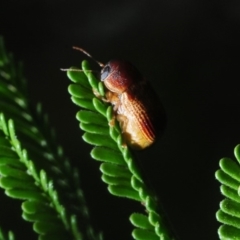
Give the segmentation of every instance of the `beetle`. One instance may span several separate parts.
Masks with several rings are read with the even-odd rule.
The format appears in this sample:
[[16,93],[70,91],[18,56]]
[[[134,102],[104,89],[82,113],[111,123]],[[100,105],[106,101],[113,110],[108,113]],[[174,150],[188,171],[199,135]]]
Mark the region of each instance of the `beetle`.
[[158,96],[150,84],[131,63],[124,60],[112,60],[105,64],[102,63],[96,60],[87,52],[83,48],[73,47],[73,48],[81,51],[97,62],[101,68],[100,78],[107,90],[106,93],[106,100],[112,104],[115,116],[119,123],[122,131],[123,138],[127,145],[136,150],[141,150],[150,146],[162,135],[166,122],[166,114]]

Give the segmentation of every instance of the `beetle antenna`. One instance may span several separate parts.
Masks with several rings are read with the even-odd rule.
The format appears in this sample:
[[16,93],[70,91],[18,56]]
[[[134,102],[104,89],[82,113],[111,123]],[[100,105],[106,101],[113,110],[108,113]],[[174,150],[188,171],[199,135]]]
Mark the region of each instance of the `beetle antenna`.
[[62,71],[70,71],[83,72],[83,71],[84,70],[80,69],[68,68],[70,69],[66,68],[67,69],[64,68],[59,69]]
[[73,49],[80,51],[84,54],[88,56],[88,57],[92,59],[102,68],[104,67],[104,64],[98,61],[94,58],[86,51],[82,48],[74,46],[73,45]]
[[[64,68],[59,69],[62,71],[70,71],[79,72],[83,72],[85,71],[81,69],[69,68],[70,69],[66,68],[67,69]],[[87,72],[95,72],[95,70],[84,70]]]

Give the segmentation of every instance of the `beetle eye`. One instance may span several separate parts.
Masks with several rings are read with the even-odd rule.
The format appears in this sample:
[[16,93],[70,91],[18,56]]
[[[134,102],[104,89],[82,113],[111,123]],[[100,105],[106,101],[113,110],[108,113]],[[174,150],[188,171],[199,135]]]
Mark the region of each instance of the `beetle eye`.
[[106,66],[102,69],[101,74],[101,81],[105,81],[103,80],[108,76],[110,71],[110,67],[108,66]]

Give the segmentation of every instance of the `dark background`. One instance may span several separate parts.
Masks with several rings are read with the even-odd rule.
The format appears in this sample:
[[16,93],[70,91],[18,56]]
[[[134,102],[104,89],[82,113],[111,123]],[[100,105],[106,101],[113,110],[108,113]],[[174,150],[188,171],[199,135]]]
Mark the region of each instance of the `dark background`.
[[[215,219],[215,213],[222,198],[219,191],[219,184],[215,179],[214,173],[218,168],[219,159],[226,156],[233,158],[233,147],[240,142],[239,57],[240,1],[208,1],[204,0],[160,1],[135,0],[131,1],[28,1],[0,1],[0,34],[4,36],[8,50],[14,53],[16,59],[24,61],[25,67],[25,74],[28,80],[29,90],[33,103],[42,102],[57,132],[59,143],[64,146],[66,155],[71,159],[72,164],[80,169],[82,185],[85,190],[94,225],[99,230],[103,230],[106,240],[116,240],[131,239],[130,234],[132,227],[128,220],[130,213],[142,209],[137,204],[126,199],[119,199],[108,194],[105,184],[100,181],[99,163],[91,160],[89,156],[90,147],[83,143],[75,116],[78,109],[70,100],[67,90],[69,81],[64,73],[58,69],[79,65],[86,56],[70,48],[74,45],[81,46],[94,55],[99,61],[106,62],[112,58],[124,58],[134,63],[144,76],[148,78],[160,96],[167,112],[168,122],[165,134],[157,144],[139,155],[143,165],[165,208],[180,239],[188,240],[218,239],[217,230],[219,225]],[[20,212],[19,202],[11,201],[7,207],[2,193],[0,203],[0,221],[2,227],[13,229],[19,235],[28,236],[28,239],[37,239],[31,233],[31,224],[21,221],[21,217],[15,217],[15,212]],[[94,62],[93,68],[99,69]],[[11,212],[5,210],[10,208]]]

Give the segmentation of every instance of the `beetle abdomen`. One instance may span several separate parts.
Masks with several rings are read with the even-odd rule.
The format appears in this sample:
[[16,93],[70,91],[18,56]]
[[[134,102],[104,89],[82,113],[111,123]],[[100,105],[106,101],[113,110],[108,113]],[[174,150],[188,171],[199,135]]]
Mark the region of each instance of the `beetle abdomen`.
[[154,142],[158,134],[153,124],[153,116],[149,115],[149,109],[143,103],[143,102],[136,98],[133,98],[126,92],[121,95],[120,104],[117,111],[118,116],[117,118],[122,128],[123,134],[125,140],[132,148],[139,149],[143,149],[149,146]]

